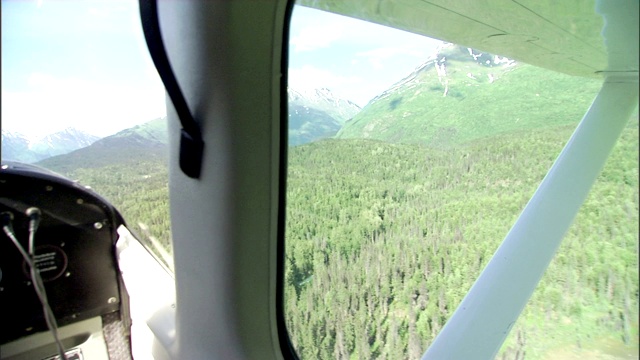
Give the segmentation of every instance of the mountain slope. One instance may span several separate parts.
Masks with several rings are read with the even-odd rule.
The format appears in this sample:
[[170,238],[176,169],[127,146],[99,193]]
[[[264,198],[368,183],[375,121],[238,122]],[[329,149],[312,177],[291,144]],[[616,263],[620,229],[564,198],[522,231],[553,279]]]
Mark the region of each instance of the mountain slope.
[[359,106],[349,100],[343,99],[333,94],[330,90],[325,88],[310,90],[303,90],[288,88],[289,105],[291,105],[307,107],[322,111],[334,118],[341,123],[343,123],[351,118],[361,110]]
[[289,122],[288,126],[289,144],[291,146],[299,145],[334,136],[339,131],[342,126],[339,120],[333,117],[324,111],[304,106],[290,104],[288,114]]
[[449,46],[440,50],[438,54],[419,67],[407,77],[373,100],[357,115],[345,124],[336,137],[341,138],[369,138],[395,142],[404,142],[446,147],[476,139],[514,131],[574,123],[580,120],[599,89],[601,81],[574,77],[516,63],[511,60],[457,46]]
[[160,118],[125,130],[99,140],[89,146],[64,155],[56,156],[37,162],[42,166],[64,174],[68,174],[79,168],[97,168],[113,164],[128,166],[150,161],[166,161],[167,153],[168,136],[166,128],[166,118]]
[[288,93],[289,145],[298,145],[334,136],[340,129],[343,123],[359,112],[360,108],[355,104],[350,101],[337,97],[329,89],[299,90],[289,88]]
[[[161,118],[127,129],[123,130],[116,134],[102,139],[85,148],[70,153],[63,156],[55,156],[40,162],[39,164],[63,173],[67,173],[79,168],[96,168],[112,164],[137,162],[155,159],[165,161],[168,141],[168,134],[166,124],[166,118]],[[322,89],[311,91],[298,91],[289,89],[289,118],[290,127],[289,134],[289,145],[298,145],[334,136],[338,131],[344,121],[358,112],[360,108],[351,102],[337,97],[327,89]]]

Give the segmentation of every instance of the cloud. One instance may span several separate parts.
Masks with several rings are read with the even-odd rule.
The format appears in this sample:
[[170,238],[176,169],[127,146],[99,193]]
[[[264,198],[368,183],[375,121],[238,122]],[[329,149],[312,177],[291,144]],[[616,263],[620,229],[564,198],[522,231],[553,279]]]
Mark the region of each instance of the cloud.
[[342,26],[335,24],[323,24],[325,25],[302,27],[295,36],[291,38],[290,43],[295,52],[299,52],[312,51],[317,49],[326,48],[342,37],[343,30]]
[[411,46],[404,47],[381,47],[366,51],[356,53],[356,56],[366,58],[374,69],[379,70],[384,69],[384,63],[387,62],[393,58],[398,56],[411,57],[418,59],[425,59],[427,55],[426,51],[419,50]]
[[[387,88],[384,84],[373,82],[368,78],[355,75],[339,75],[334,72],[309,65],[305,65],[299,68],[289,68],[289,84],[292,88],[300,90],[309,90],[323,88],[327,88],[337,96],[344,99],[352,101],[362,107],[372,98]],[[365,70],[364,74],[368,74]]]
[[403,55],[416,57],[421,58],[425,58],[425,51],[418,50],[413,47],[381,47],[366,51],[357,53],[358,56],[371,57],[382,59],[388,59],[395,56]]
[[339,89],[345,86],[361,82],[362,80],[355,76],[341,76],[327,70],[320,69],[310,65],[305,65],[300,68],[290,68],[288,81],[290,86],[297,89],[308,89],[327,88],[337,93]]
[[3,128],[23,133],[33,139],[70,127],[74,127],[99,136],[106,136],[118,131],[153,119],[166,114],[164,92],[161,86],[145,87],[104,85],[90,82],[79,78],[57,78],[48,74],[34,73],[28,77],[29,91],[10,91],[2,89],[2,107],[1,112]]

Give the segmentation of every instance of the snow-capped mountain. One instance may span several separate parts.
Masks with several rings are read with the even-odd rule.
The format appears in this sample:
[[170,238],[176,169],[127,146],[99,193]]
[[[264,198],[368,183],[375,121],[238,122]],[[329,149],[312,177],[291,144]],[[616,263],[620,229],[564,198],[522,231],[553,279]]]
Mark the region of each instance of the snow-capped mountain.
[[90,145],[100,138],[74,128],[68,128],[61,131],[48,135],[36,140],[30,140],[26,136],[19,133],[3,130],[2,133],[2,159],[31,163],[53,156],[67,153]]
[[[465,64],[476,71],[471,71],[466,73],[467,78],[473,80],[486,80],[491,83],[496,80],[496,71],[490,71],[494,68],[498,69],[515,66],[518,63],[514,60],[488,53],[484,53],[473,49],[449,43],[445,43],[438,48],[435,53],[422,64],[415,68],[412,72],[385,91],[370,101],[372,103],[384,98],[402,88],[419,86],[420,82],[419,77],[423,72],[428,71],[433,67],[436,71],[437,77],[440,84],[443,88],[443,96],[447,96],[449,88],[449,80],[451,76],[447,69],[453,63],[458,65]],[[474,69],[473,65],[479,66]]]
[[333,137],[340,129],[345,122],[353,117],[360,111],[360,107],[348,100],[340,98],[326,88],[309,90],[303,90],[288,88],[289,103],[288,107],[289,115],[289,145],[298,145],[326,138]]
[[417,143],[433,147],[447,148],[477,139],[490,137],[504,133],[524,131],[542,127],[569,125],[580,119],[601,85],[596,79],[578,78],[520,63],[510,59],[460,46],[451,45],[443,47],[418,68],[368,103],[352,120],[345,123],[335,138],[367,138],[393,142]]
[[38,160],[36,156],[29,151],[29,139],[24,135],[20,133],[8,131],[3,129],[1,133],[1,155],[3,160],[15,160],[27,162],[33,162]]
[[351,118],[361,110],[359,106],[349,100],[341,98],[337,96],[327,88],[315,89],[298,89],[288,88],[289,104],[291,105],[306,106],[318,110],[323,111],[340,122],[343,123]]

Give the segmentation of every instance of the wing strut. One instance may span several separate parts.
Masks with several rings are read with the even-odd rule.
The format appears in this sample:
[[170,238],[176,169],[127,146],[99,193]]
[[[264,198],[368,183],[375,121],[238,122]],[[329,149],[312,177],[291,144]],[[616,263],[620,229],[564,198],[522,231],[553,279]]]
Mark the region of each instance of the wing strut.
[[422,359],[493,359],[530,297],[553,257],[569,227],[604,165],[610,153],[638,102],[638,78],[609,76],[605,81],[597,97],[516,222],[488,264],[452,316],[424,355]]

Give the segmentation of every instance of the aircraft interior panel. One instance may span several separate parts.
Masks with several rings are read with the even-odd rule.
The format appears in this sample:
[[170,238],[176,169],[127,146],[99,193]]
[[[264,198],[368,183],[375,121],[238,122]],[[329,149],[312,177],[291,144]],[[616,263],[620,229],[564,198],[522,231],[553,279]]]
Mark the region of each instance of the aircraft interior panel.
[[[78,184],[37,167],[12,163],[5,163],[0,174],[0,208],[3,230],[11,232],[23,247],[27,249],[32,217],[37,211],[35,234],[33,242],[35,266],[39,271],[50,307],[55,315],[58,326],[72,325],[87,320],[96,319],[101,324],[100,316],[117,312],[121,305],[121,292],[115,255],[116,228],[121,220],[111,205],[91,191]],[[48,330],[43,311],[43,307],[34,288],[28,265],[18,248],[3,233],[4,238],[0,245],[0,261],[2,273],[0,295],[2,327],[0,342],[5,345],[15,340]],[[74,334],[65,339],[66,347],[79,345],[89,339],[83,331],[65,330]],[[3,345],[2,359],[8,354],[15,352]]]

